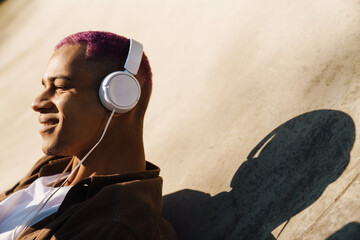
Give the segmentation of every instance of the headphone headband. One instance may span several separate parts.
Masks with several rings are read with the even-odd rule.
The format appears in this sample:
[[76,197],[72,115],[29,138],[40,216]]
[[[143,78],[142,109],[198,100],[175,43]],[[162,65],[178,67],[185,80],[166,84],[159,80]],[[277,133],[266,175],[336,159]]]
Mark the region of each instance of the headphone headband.
[[100,99],[105,108],[111,111],[115,110],[117,114],[118,113],[124,113],[131,110],[137,103],[140,98],[141,92],[141,88],[139,83],[135,77],[139,69],[143,53],[143,48],[142,44],[130,38],[130,45],[128,55],[124,67],[126,71],[119,71],[111,73],[106,76],[102,82],[100,87],[99,92]]
[[128,54],[124,67],[127,71],[134,75],[136,75],[140,66],[141,61],[143,53],[143,48],[142,44],[132,39],[128,39],[130,40],[130,45]]

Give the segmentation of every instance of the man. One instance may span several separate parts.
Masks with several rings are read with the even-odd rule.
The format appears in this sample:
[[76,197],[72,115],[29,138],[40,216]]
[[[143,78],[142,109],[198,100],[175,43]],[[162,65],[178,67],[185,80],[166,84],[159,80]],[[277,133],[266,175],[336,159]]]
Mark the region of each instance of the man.
[[[17,185],[0,196],[0,233],[20,239],[176,239],[176,235],[170,225],[161,217],[162,209],[162,180],[159,176],[159,169],[145,160],[143,141],[143,119],[151,93],[152,83],[150,66],[145,54],[140,53],[139,71],[134,74],[141,89],[141,93],[137,103],[133,108],[122,112],[112,112],[103,105],[99,97],[99,89],[103,79],[110,73],[127,70],[126,66],[133,41],[112,33],[91,31],[78,33],[67,37],[56,46],[42,80],[44,89],[34,101],[32,106],[33,110],[39,113],[40,133],[43,138],[42,150],[46,154]],[[44,195],[50,195],[52,190],[46,189],[52,184],[60,191],[49,199]],[[39,198],[39,190],[30,189],[42,189],[40,200],[35,206],[32,202]],[[57,177],[62,173],[69,176],[65,183],[62,177]],[[27,204],[24,199],[30,195],[34,195]],[[20,221],[12,226],[11,221]],[[34,207],[26,212],[29,206]],[[39,207],[45,208],[38,212]],[[57,188],[62,184],[63,188]]]

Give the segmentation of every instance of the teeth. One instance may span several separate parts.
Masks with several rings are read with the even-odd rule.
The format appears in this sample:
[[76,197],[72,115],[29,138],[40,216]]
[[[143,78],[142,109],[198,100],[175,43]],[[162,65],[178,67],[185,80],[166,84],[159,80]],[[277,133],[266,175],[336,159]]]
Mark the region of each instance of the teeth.
[[42,123],[42,124],[47,126],[50,125],[54,125],[58,123],[60,121],[56,120],[50,120],[48,121]]

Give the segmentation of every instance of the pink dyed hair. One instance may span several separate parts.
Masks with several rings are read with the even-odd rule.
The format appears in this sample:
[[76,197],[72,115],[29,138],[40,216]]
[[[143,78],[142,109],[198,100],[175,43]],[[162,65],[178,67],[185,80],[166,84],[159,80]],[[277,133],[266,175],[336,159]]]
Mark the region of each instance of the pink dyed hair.
[[[68,36],[59,42],[55,47],[55,51],[63,46],[68,45],[82,44],[86,46],[85,58],[88,59],[105,58],[108,56],[116,57],[116,59],[119,59],[119,65],[124,66],[130,45],[130,41],[126,38],[109,32],[95,31],[88,31],[84,32],[81,32]],[[145,112],[151,94],[152,88],[152,74],[150,65],[147,57],[144,52],[137,77],[142,89],[142,95],[140,100],[138,104],[142,105],[143,112]]]

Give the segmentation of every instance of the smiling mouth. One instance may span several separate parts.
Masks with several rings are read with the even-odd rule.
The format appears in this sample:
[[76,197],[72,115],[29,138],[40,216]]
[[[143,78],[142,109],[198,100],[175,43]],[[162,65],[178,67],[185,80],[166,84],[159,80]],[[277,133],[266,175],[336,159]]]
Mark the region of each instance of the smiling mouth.
[[57,125],[59,121],[60,120],[55,119],[51,119],[41,123],[41,127],[39,131],[41,135],[41,133],[43,133],[53,131]]

